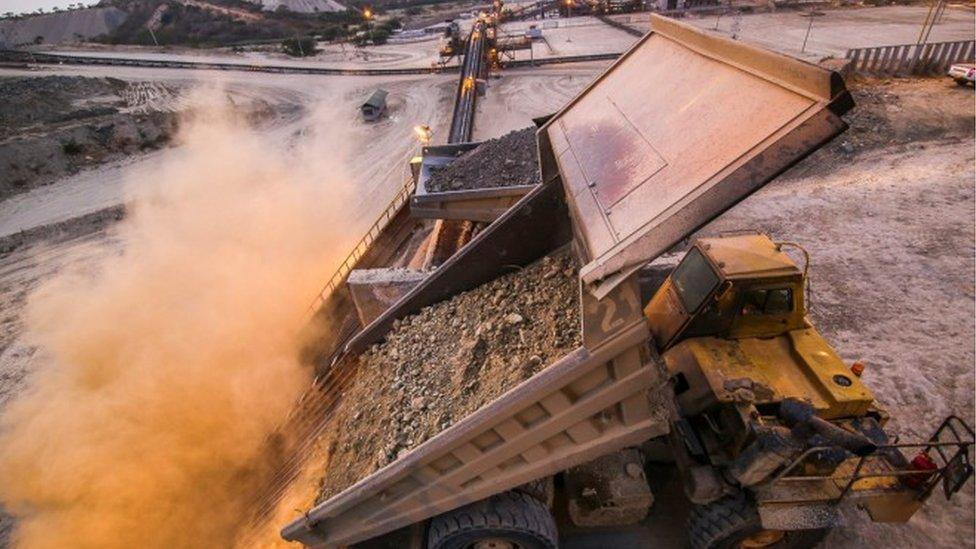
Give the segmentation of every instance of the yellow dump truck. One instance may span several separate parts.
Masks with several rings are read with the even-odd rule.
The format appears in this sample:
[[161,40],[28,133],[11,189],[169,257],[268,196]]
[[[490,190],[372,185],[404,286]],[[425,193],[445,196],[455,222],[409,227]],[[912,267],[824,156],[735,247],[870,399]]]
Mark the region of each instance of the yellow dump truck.
[[930,438],[917,443],[895,442],[883,431],[887,416],[851,365],[844,364],[807,318],[805,300],[806,266],[798,266],[786,251],[801,248],[754,232],[697,239],[663,281],[648,275],[650,262],[847,128],[840,116],[854,105],[840,75],[655,16],[651,32],[537,131],[538,151],[543,181],[345,346],[347,357],[383,340],[395,322],[430,305],[493,280],[512,269],[570,247],[578,263],[582,345],[484,406],[350,487],[295,517],[282,531],[283,538],[315,547],[344,547],[407,531],[418,548],[557,548],[559,539],[552,501],[568,502],[570,516],[580,525],[628,523],[642,518],[652,501],[640,455],[654,444],[668,448],[693,507],[689,528],[692,547],[806,547],[816,543],[837,520],[837,509],[850,501],[862,505],[876,521],[906,521],[940,485],[948,498],[971,477],[972,430],[957,418],[948,418]]

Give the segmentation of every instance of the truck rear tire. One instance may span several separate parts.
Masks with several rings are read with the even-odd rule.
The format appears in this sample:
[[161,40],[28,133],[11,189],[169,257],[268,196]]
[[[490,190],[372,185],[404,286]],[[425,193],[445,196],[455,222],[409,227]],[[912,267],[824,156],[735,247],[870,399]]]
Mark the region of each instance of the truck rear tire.
[[742,493],[737,495],[725,497],[709,504],[694,506],[689,521],[690,545],[692,549],[762,548],[781,549],[805,549],[815,547],[828,533],[829,529],[795,530],[785,531],[764,529],[754,503]]
[[558,535],[555,522],[548,508],[536,498],[523,493],[506,492],[432,518],[428,532],[427,549],[558,549]]

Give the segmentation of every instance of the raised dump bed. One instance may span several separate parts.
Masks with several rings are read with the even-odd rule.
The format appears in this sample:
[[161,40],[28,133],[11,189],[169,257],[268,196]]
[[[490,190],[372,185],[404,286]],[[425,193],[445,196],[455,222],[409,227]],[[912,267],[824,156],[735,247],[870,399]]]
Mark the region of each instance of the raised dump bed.
[[535,128],[526,128],[484,142],[424,147],[415,191],[411,199],[411,215],[415,217],[490,222],[496,219],[540,183],[535,140]]
[[669,429],[672,399],[643,314],[638,269],[846,128],[839,116],[852,104],[839,76],[799,61],[712,36],[682,24],[656,17],[651,31],[537,133],[542,182],[393,307],[370,324],[345,347],[348,354],[385,352],[383,343],[397,337],[399,324],[433,305],[479,287],[568,248],[579,269],[573,302],[580,324],[580,344],[535,371],[459,421],[450,423],[422,444],[397,451],[390,461],[302,514],[282,530],[283,538],[318,547],[343,546],[363,541],[665,434]]

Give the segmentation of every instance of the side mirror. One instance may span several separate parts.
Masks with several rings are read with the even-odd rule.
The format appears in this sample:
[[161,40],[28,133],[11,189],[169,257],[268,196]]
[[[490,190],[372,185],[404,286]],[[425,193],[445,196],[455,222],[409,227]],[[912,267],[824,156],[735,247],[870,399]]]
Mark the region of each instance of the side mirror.
[[731,281],[727,280],[722,282],[714,295],[714,301],[720,301],[729,295],[732,289],[733,285]]

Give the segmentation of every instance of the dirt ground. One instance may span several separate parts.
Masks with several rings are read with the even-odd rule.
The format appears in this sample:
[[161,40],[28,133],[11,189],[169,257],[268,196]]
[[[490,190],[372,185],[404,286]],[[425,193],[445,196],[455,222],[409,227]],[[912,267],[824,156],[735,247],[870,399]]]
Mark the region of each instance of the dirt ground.
[[[122,249],[120,243],[100,224],[93,233],[89,223],[74,222],[67,233],[62,233],[48,230],[53,238],[48,242],[35,243],[30,249],[8,254],[0,253],[0,412],[12,398],[26,391],[28,377],[43,360],[43,352],[24,331],[24,309],[30,294],[60,271],[73,268],[84,269],[97,265],[101,260],[111,254],[120,253]],[[12,518],[6,514],[0,505],[0,548],[6,547],[14,524]]]
[[[349,223],[350,233],[362,234],[406,178],[408,170],[406,161],[419,147],[411,128],[421,120],[445,135],[454,77],[394,78],[385,80],[248,74],[89,67],[60,67],[29,73],[82,75],[100,78],[107,75],[137,81],[155,81],[190,86],[202,84],[225,86],[232,98],[263,100],[283,108],[300,107],[302,116],[280,116],[263,127],[269,139],[285,142],[300,140],[316,132],[333,136],[325,139],[336,149],[325,153],[347,158],[344,168],[360,191],[348,207],[363,212],[359,224]],[[0,413],[8,400],[25,390],[25,379],[46,361],[24,328],[25,303],[29,296],[60,271],[99,265],[101,258],[124,251],[123,244],[110,236],[115,217],[104,219],[103,213],[116,210],[133,190],[182,152],[179,146],[140,156],[134,156],[88,170],[0,202],[0,245],[9,252],[0,253]],[[378,84],[391,92],[388,116],[376,124],[364,124],[359,117],[358,104]],[[0,510],[0,548],[5,546],[11,519]],[[322,265],[321,278],[325,280],[336,266]],[[18,76],[25,71],[0,71]]]
[[[191,87],[198,84],[222,87],[234,103],[265,102],[277,114],[262,126],[269,135],[284,142],[299,140],[313,132],[326,133],[334,137],[331,152],[347,159],[346,168],[361,190],[358,201],[349,207],[363,210],[364,229],[375,218],[409,176],[408,159],[420,149],[412,127],[421,123],[432,126],[436,136],[445,136],[448,130],[451,102],[455,81],[452,75],[393,77],[330,77],[316,76],[107,67],[58,67],[44,70],[41,74],[64,74],[102,77],[109,75],[129,81],[157,81],[169,86]],[[123,203],[125,196],[125,183],[135,184],[150,177],[173,155],[180,155],[179,146],[137,156],[124,158],[59,180],[58,184],[41,187],[0,202],[0,236],[94,212]],[[378,122],[368,124],[361,121],[358,106],[378,86],[390,91],[387,114]],[[0,73],[19,76],[36,72],[0,69]]]
[[95,44],[71,45],[59,47],[43,47],[42,50],[69,55],[75,55],[132,58],[144,59],[226,63],[251,65],[272,64],[278,66],[339,68],[428,68],[440,59],[438,54],[441,38],[435,35],[429,39],[403,43],[391,43],[363,48],[344,43],[334,44],[321,43],[316,55],[303,58],[293,58],[279,51],[277,47],[257,47],[242,51],[234,51],[227,49],[197,49],[181,47],[111,46]]
[[[532,57],[536,59],[552,57],[580,55],[598,53],[622,53],[635,43],[639,38],[609,26],[593,17],[585,16],[566,19],[539,21],[525,21],[503,24],[502,33],[522,34],[529,25],[536,25],[542,29],[543,40],[533,42]],[[528,51],[515,51],[516,59],[529,59]]]
[[474,139],[483,140],[499,136],[511,131],[532,125],[535,118],[555,113],[582,90],[608,66],[610,62],[591,62],[505,70],[499,77],[489,79],[488,93],[478,100],[474,129]]

